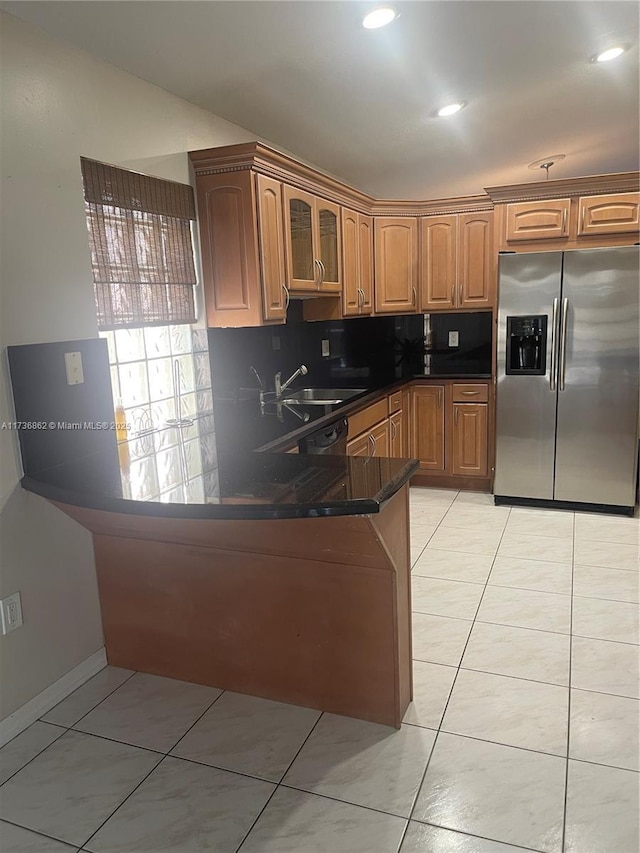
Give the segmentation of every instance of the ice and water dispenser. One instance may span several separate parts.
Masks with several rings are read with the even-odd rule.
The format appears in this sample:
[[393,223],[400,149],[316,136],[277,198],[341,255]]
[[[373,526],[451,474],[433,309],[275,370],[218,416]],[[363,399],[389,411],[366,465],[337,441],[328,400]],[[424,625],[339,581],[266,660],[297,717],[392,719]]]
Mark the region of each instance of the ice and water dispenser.
[[506,353],[506,375],[544,375],[546,371],[546,351],[547,315],[531,315],[529,316],[507,316]]

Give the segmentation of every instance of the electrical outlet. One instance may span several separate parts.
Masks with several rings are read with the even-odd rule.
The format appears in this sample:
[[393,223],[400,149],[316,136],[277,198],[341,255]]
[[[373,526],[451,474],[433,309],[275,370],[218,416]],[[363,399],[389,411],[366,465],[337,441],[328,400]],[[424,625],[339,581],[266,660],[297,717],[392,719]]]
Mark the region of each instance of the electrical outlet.
[[64,354],[66,374],[67,384],[69,385],[82,384],[84,381],[81,352],[70,352]]
[[330,341],[327,339],[323,339],[321,343],[322,352],[322,356],[327,358],[330,354]]
[[2,634],[6,634],[21,626],[23,621],[20,594],[21,593],[17,592],[0,601],[1,608]]
[[276,335],[272,335],[272,350],[277,351],[281,349],[280,337]]
[[448,347],[459,347],[459,331],[449,331],[448,336]]

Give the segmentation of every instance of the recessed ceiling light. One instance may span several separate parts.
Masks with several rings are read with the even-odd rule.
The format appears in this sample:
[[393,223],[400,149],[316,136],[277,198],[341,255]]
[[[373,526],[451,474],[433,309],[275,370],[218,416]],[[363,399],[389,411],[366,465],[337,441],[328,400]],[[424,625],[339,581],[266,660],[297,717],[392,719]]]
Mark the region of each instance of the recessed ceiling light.
[[371,29],[380,28],[390,23],[398,17],[398,13],[392,8],[385,7],[377,9],[367,14],[364,18],[362,23],[364,28]]
[[436,112],[439,117],[446,117],[454,114],[461,110],[465,106],[465,102],[457,102],[445,106],[441,108]]
[[599,62],[606,62],[614,59],[619,57],[625,52],[625,48],[620,46],[616,46],[608,49],[598,54],[594,57],[592,61]]

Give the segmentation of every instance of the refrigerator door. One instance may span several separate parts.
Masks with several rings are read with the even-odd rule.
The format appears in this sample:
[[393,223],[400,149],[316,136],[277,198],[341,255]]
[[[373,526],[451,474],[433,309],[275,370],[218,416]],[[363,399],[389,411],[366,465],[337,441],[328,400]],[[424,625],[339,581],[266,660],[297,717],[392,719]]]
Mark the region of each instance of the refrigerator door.
[[[556,401],[554,382],[555,354],[551,345],[557,341],[557,328],[553,325],[554,304],[559,305],[561,284],[562,252],[501,255],[499,269],[499,306],[497,352],[496,470],[494,484],[494,494],[502,496],[553,499]],[[507,317],[537,316],[546,316],[546,370],[543,375],[507,374]]]
[[630,247],[573,251],[564,254],[563,300],[567,306],[565,339],[560,341],[555,488],[554,499],[630,507],[635,504],[636,467],[638,434],[640,336],[639,301],[639,248]]

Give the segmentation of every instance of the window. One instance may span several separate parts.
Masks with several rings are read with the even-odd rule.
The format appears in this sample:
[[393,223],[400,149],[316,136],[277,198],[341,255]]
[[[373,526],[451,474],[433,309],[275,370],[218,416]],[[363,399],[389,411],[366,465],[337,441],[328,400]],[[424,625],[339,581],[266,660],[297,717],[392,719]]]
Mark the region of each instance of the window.
[[194,290],[196,281],[191,234],[191,220],[196,219],[193,191],[190,186],[146,176],[81,157],[86,211],[99,330],[148,325],[163,325],[195,322]]

